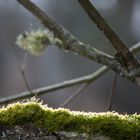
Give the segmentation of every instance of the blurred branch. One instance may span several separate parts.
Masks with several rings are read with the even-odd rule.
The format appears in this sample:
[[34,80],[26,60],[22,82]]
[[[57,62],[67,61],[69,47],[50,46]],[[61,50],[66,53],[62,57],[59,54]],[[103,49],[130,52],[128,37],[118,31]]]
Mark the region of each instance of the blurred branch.
[[0,104],[4,104],[17,100],[26,98],[34,96],[37,94],[38,96],[40,95],[49,93],[55,91],[65,88],[78,85],[79,84],[85,83],[89,83],[94,81],[96,80],[104,74],[109,70],[106,66],[104,66],[102,67],[92,74],[78,78],[66,81],[56,84],[41,88],[34,90],[31,91],[33,92],[25,92],[15,95],[10,96],[3,98],[0,99]]
[[113,99],[114,99],[115,93],[117,82],[117,74],[115,73],[113,73],[112,87],[111,90],[110,95],[111,93],[109,100],[109,104],[107,112],[108,111],[112,111]]
[[79,88],[78,87],[78,91],[77,89],[75,93],[74,93],[69,97],[68,98],[68,99],[63,102],[65,103],[63,103],[58,107],[62,108],[65,108],[74,98],[75,100],[75,97],[79,95],[85,88],[87,88],[91,81],[87,83],[83,83],[85,84],[83,85]]
[[[113,73],[112,87],[111,89],[109,101],[109,105],[107,111],[112,111],[113,102],[115,94],[116,87],[117,83],[117,74],[115,73]],[[140,46],[140,42],[138,43],[131,48],[130,49],[131,52],[134,53],[138,52],[139,51],[139,47],[137,46]]]
[[[83,43],[78,40],[70,33],[60,25],[57,23],[50,17],[40,8],[35,4],[29,0],[16,0],[27,9],[42,22],[43,25],[53,31],[54,35],[60,39],[63,43],[63,45],[59,46],[59,47],[63,49],[74,53],[79,55],[84,56],[101,64],[105,65],[109,68],[116,72],[122,76],[140,85],[140,68],[138,67],[134,68],[138,63],[137,60],[134,67],[132,65],[135,63],[133,63],[136,59],[133,56],[129,51],[127,47],[120,39],[114,32],[108,36],[111,36],[112,34],[117,37],[113,39],[115,40],[119,40],[118,42],[114,41],[114,44],[117,44],[117,42],[120,46],[117,45],[118,49],[118,51],[122,51],[119,53],[118,52],[118,57],[116,57],[114,58],[102,52],[97,50],[91,46]],[[124,64],[126,63],[126,61],[129,66],[129,72],[128,69],[124,68]],[[123,65],[122,62],[121,60],[120,62],[120,53],[125,60],[123,60]],[[130,72],[130,68],[132,68],[134,69],[131,70]],[[120,44],[118,43],[119,41],[120,43]],[[123,47],[119,47],[121,46],[123,46]]]
[[137,54],[140,50],[140,42],[137,43],[130,48],[130,51],[135,54],[136,52]]
[[28,10],[36,17],[41,21],[44,26],[48,28],[52,31],[53,31],[54,35],[60,39],[63,43],[63,45],[59,46],[60,48],[74,53],[75,54],[79,54],[80,56],[84,56],[101,64],[105,65],[114,71],[120,74],[120,75],[125,73],[125,71],[121,66],[121,65],[117,60],[110,56],[96,49],[89,45],[87,45],[83,43],[78,40],[69,32],[60,25],[57,23],[50,17],[40,8],[35,4],[29,0],[16,0],[21,4]]
[[[92,82],[96,80],[104,74],[109,71],[109,68],[105,66],[102,66],[102,67],[92,74],[90,74],[86,76],[75,79],[70,80],[66,81],[53,85],[52,85],[45,87],[34,90],[32,90],[32,93],[28,92],[18,93],[20,94],[10,96],[3,98],[0,99],[0,104],[6,104],[10,102],[17,101],[15,100],[23,99],[34,96],[37,94],[38,96],[40,95],[47,94],[54,91],[69,87],[78,85],[79,84],[90,82],[92,81]],[[136,53],[140,51],[140,42],[136,44],[130,48],[130,50],[132,53]]]
[[28,82],[26,78],[25,72],[27,60],[27,53],[25,53],[23,57],[23,60],[21,64],[19,64],[19,67],[23,80],[26,87],[29,92],[32,92]]
[[110,26],[97,10],[92,3],[88,0],[78,0],[78,1],[80,4],[84,9],[90,18],[95,24],[96,22],[97,27],[104,33],[109,40],[113,46],[114,47],[115,47],[117,51],[117,56],[118,54],[120,58],[121,56],[121,60],[123,60],[122,66],[125,68],[126,67],[129,69],[127,70],[131,70],[139,67],[139,63],[138,62],[131,52],[129,50],[127,46],[120,38]]

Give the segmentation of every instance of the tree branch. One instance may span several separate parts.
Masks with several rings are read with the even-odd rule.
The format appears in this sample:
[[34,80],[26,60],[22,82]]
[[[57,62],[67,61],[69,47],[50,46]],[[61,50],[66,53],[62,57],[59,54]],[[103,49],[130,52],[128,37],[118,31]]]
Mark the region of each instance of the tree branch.
[[[125,72],[123,68],[121,66],[116,60],[109,56],[103,53],[88,45],[86,45],[78,40],[71,34],[61,26],[54,21],[43,11],[37,6],[35,4],[28,0],[16,0],[20,3],[26,8],[34,15],[39,19],[40,19],[44,26],[48,28],[53,31],[55,36],[61,39],[63,43],[63,49],[72,51],[73,52],[77,53],[83,56],[85,56],[89,58],[107,66],[120,74],[124,74]],[[39,89],[33,91],[33,94],[28,93],[30,92],[25,92],[19,95],[12,96],[7,99],[2,99],[0,102],[1,103],[12,101],[14,100],[33,96],[36,92],[40,95],[45,93],[60,89],[75,85],[77,84],[84,83],[86,78],[88,77],[89,79],[89,76],[85,77],[83,77],[79,79],[76,79],[68,81],[47,87],[46,87]],[[108,69],[107,67],[103,67],[104,70],[98,75],[101,75],[107,71],[108,71]],[[121,49],[122,52],[126,51],[126,47],[128,49],[126,46],[121,48],[120,48],[117,50]],[[120,40],[122,46],[124,45]],[[126,55],[125,57],[127,57]],[[91,78],[91,75],[90,76]]]
[[96,49],[89,45],[87,45],[83,43],[78,40],[69,32],[60,25],[57,23],[51,18],[40,8],[32,2],[29,0],[16,0],[21,4],[27,9],[36,17],[41,21],[44,26],[48,28],[52,31],[53,31],[54,35],[60,39],[63,43],[62,47],[61,45],[60,47],[65,50],[73,52],[82,56],[84,56],[101,64],[105,65],[114,71],[120,74],[120,75],[124,75],[125,71],[121,66],[121,65],[117,60],[110,56]]
[[89,81],[88,83],[84,83],[84,85],[83,85],[79,88],[77,88],[79,89],[75,91],[77,92],[75,92],[69,97],[68,98],[68,99],[63,102],[59,107],[61,108],[65,108],[72,100],[76,98],[76,96],[77,96],[86,88],[87,88],[90,83]]
[[40,95],[47,94],[51,92],[65,88],[72,87],[70,86],[75,86],[79,84],[85,83],[89,83],[94,81],[96,80],[105,73],[109,70],[106,66],[104,66],[102,67],[94,73],[89,75],[74,79],[66,81],[56,84],[45,87],[44,87],[37,89],[31,91],[33,92],[25,92],[15,95],[10,96],[3,98],[0,99],[0,104],[6,104],[10,102],[12,102],[16,100],[22,99],[34,96],[37,94],[38,96]]
[[[108,67],[104,66],[101,67],[101,68],[94,73],[86,76],[75,79],[70,80],[62,82],[63,83],[57,83],[59,84],[52,85],[45,87],[37,89],[32,91],[32,93],[28,92],[18,93],[20,94],[10,96],[3,98],[0,99],[0,104],[6,104],[20,99],[24,99],[30,97],[37,95],[35,94],[40,95],[47,94],[54,91],[65,88],[73,86],[84,83],[92,82],[96,80],[104,74],[109,71]],[[136,44],[130,48],[130,51],[133,53],[137,53],[140,49],[140,42]]]
[[24,83],[26,87],[29,92],[32,92],[28,82],[26,78],[25,72],[26,66],[27,57],[27,53],[25,53],[23,57],[22,63],[18,65],[19,67],[19,69],[21,73],[21,75],[23,79]]
[[121,66],[125,65],[125,68],[127,65],[128,70],[131,70],[139,67],[139,63],[138,62],[131,52],[129,50],[127,46],[120,38],[110,26],[97,10],[92,3],[88,0],[78,0],[78,1],[80,4],[84,9],[90,18],[95,24],[96,22],[97,27],[104,33],[111,43],[116,49],[118,53],[118,54],[122,59],[124,64]]
[[113,73],[112,87],[111,90],[110,95],[111,93],[109,100],[109,105],[107,111],[112,111],[113,102],[116,91],[114,90],[116,90],[117,80],[117,74],[115,73]]
[[[101,64],[105,65],[114,71],[118,73],[122,76],[128,79],[137,83],[138,84],[140,84],[140,68],[135,68],[130,71],[127,71],[123,66],[122,68],[122,63],[123,62],[117,61],[121,59],[112,59],[114,58],[110,56],[97,50],[91,46],[85,44],[76,39],[75,37],[60,25],[58,24],[54,21],[43,11],[36,5],[29,0],[16,0],[31,12],[31,13],[39,19],[40,19],[43,25],[53,31],[55,36],[59,38],[63,43],[64,44],[60,47],[63,47],[64,50],[70,51],[93,60]],[[126,52],[123,49],[122,53]],[[131,67],[131,64],[129,64],[130,65]],[[135,60],[134,58],[133,60]],[[130,63],[130,61],[128,62]],[[133,66],[133,63],[132,64]]]

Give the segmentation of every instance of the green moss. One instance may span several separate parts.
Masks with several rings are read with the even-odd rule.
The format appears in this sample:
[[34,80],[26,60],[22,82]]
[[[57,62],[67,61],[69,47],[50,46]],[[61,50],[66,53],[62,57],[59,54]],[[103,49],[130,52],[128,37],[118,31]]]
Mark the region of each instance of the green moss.
[[65,130],[63,131],[69,131],[81,133],[95,134],[99,134],[111,137],[114,140],[125,140],[123,139],[131,140],[135,140],[140,139],[140,115],[135,114],[133,115],[122,115],[114,112],[98,113],[90,113],[71,111],[67,109],[53,109],[41,104],[36,101],[30,101],[28,102],[11,104],[6,107],[1,108],[0,111],[0,125],[20,125],[29,123],[33,123],[33,124],[41,127],[42,126],[47,128],[49,132]]

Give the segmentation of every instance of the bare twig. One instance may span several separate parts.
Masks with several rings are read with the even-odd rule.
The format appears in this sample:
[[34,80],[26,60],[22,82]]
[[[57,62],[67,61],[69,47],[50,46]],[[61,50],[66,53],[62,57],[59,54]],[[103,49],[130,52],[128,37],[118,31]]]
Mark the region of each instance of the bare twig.
[[[3,98],[0,99],[0,104],[4,104],[17,100],[26,98],[34,96],[37,92],[39,96],[40,95],[46,94],[60,89],[61,89],[73,86],[84,83],[92,81],[94,81],[100,77],[104,74],[110,70],[105,66],[102,66],[101,68],[94,73],[86,76],[71,80],[67,81],[64,81],[64,82],[49,86],[37,89],[32,91],[32,93],[28,92],[19,93],[19,94]],[[136,44],[130,48],[130,51],[133,53],[137,53],[140,49],[140,42]]]
[[24,82],[26,87],[29,92],[32,92],[27,80],[25,74],[26,65],[27,61],[27,54],[26,52],[23,58],[22,64],[19,65],[19,68]]
[[77,96],[86,88],[87,88],[90,83],[84,83],[84,85],[83,85],[77,90],[76,91],[75,93],[74,93],[69,97],[68,98],[65,102],[64,100],[64,104],[63,102],[59,107],[65,107]]
[[92,82],[99,78],[101,76],[109,70],[106,66],[104,66],[102,67],[94,73],[89,75],[85,76],[79,78],[66,81],[56,84],[41,88],[34,90],[32,90],[32,93],[28,92],[24,92],[16,95],[8,96],[10,97],[1,98],[0,100],[0,104],[4,104],[17,100],[26,98],[31,97],[35,95],[36,95],[36,93],[39,95],[45,94],[58,90],[69,87],[84,83],[87,83],[92,81]]
[[135,54],[136,52],[137,54],[140,50],[140,42],[137,43],[130,48],[130,51]]
[[[117,83],[117,74],[115,73],[114,72],[113,77],[112,84],[113,82],[112,87],[110,93],[111,94],[109,100],[109,105],[107,110],[110,111],[112,111],[113,102],[115,94],[116,87]],[[140,43],[138,43],[131,48],[130,47],[130,51],[133,53],[136,53],[138,51],[138,47],[140,44]]]
[[113,75],[112,86],[110,94],[111,94],[109,100],[109,102],[108,111],[112,111],[113,100],[115,95],[115,93],[117,82],[117,74],[115,72]]
[[[28,91],[32,94],[32,91],[26,78],[25,72],[27,60],[27,55],[28,55],[26,52],[23,58],[22,64],[20,65],[19,66],[19,67],[23,80]],[[37,93],[33,96],[37,97]]]
[[125,65],[125,68],[127,65],[128,70],[129,70],[133,69],[138,68],[139,64],[135,57],[133,55],[129,50],[127,46],[120,38],[110,26],[97,10],[92,3],[88,0],[78,0],[78,1],[80,4],[84,9],[92,21],[94,21],[94,23],[96,23],[98,28],[103,32],[112,44],[116,49],[118,53],[118,54],[122,59],[124,64],[121,66]]

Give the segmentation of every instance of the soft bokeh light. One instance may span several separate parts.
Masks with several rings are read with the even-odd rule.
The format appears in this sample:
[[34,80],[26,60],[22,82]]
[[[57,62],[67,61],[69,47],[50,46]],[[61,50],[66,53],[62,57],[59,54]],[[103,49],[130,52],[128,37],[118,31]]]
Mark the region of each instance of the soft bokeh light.
[[95,4],[95,5],[100,11],[105,12],[104,14],[108,16],[114,13],[115,12],[116,12],[118,5],[118,1],[116,0],[91,0],[91,2]]
[[140,40],[140,1],[136,0],[138,1],[135,1],[133,8],[133,10],[131,20],[131,25],[130,25],[133,36],[138,40]]

